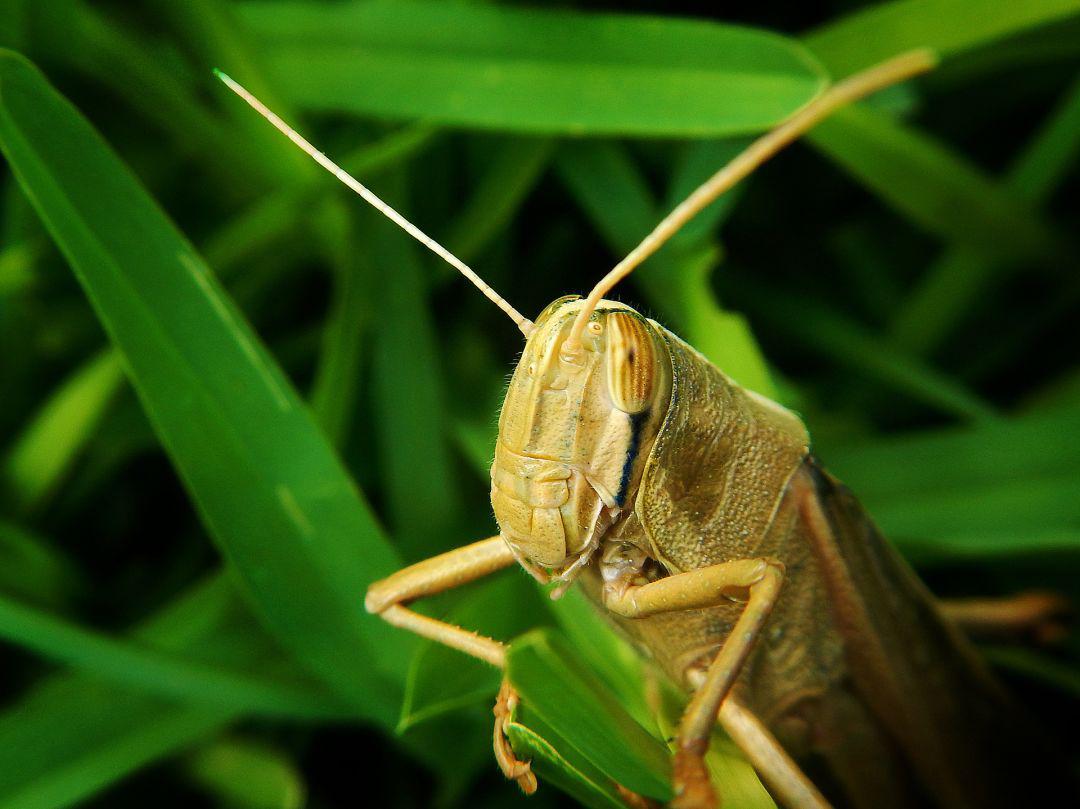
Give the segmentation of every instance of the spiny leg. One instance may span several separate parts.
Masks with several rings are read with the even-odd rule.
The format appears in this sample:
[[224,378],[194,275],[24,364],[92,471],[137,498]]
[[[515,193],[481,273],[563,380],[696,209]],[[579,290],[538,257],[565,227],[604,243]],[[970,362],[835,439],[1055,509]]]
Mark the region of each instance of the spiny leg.
[[709,739],[723,701],[730,691],[758,636],[779,594],[783,575],[783,564],[771,559],[747,559],[732,561],[681,573],[643,585],[613,584],[604,590],[604,604],[613,613],[630,618],[647,617],[655,614],[717,606],[733,596],[745,596],[746,604],[727,639],[712,662],[686,709],[679,727],[674,765],[675,800],[672,805],[681,809],[703,809],[717,805],[704,761]]
[[[496,536],[448,552],[410,566],[370,586],[365,599],[365,606],[368,611],[379,615],[392,624],[490,663],[501,670],[505,670],[505,645],[496,640],[448,623],[422,615],[407,608],[404,604],[466,584],[515,564],[514,556],[501,537]],[[535,792],[537,783],[528,763],[516,759],[507,739],[506,732],[517,696],[504,676],[494,710],[493,746],[496,760],[506,777],[516,781],[526,795]]]

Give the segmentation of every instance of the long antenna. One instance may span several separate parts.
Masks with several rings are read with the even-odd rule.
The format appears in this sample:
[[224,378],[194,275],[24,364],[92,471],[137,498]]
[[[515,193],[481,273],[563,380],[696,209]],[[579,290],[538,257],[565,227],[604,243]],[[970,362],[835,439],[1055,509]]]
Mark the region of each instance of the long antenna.
[[245,101],[302,150],[345,185],[361,197],[414,238],[465,276],[488,298],[512,319],[525,336],[529,336],[534,324],[515,309],[469,267],[436,241],[429,237],[366,187],[322,153],[241,85],[220,70],[215,69],[214,74],[231,90]]
[[937,62],[937,56],[931,50],[921,49],[903,54],[852,76],[830,88],[774,129],[762,136],[700,186],[662,220],[635,248],[598,282],[586,299],[564,343],[564,349],[573,350],[579,343],[581,334],[593,311],[605,294],[656,251],[688,221],[719,196],[731,188],[775,154],[794,141],[838,108],[879,90],[933,68]]

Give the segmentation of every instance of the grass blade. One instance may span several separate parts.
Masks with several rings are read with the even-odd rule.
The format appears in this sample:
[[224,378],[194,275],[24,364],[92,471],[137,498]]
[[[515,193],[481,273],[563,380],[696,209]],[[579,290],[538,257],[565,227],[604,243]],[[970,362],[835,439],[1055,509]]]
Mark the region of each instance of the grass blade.
[[1076,529],[1080,515],[1080,487],[1074,471],[1080,458],[1080,414],[1073,408],[1052,413],[984,422],[969,428],[928,431],[860,445],[822,448],[822,456],[832,471],[849,483],[885,532],[919,560],[932,561],[954,557],[998,556],[1005,554],[1055,552],[1080,548],[1080,533]]
[[507,225],[527,194],[538,181],[547,167],[555,143],[549,139],[511,138],[497,145],[486,168],[482,179],[450,227],[445,243],[451,252],[467,263],[473,260],[499,231]]
[[[375,412],[379,460],[384,473],[388,512],[398,547],[410,561],[443,551],[461,542],[459,530],[463,522],[462,501],[449,443],[445,386],[438,350],[438,340],[427,299],[422,266],[414,245],[387,222],[376,222],[372,234],[372,258],[381,293],[374,343],[372,394]],[[402,177],[388,183],[389,199],[402,196]]]
[[190,778],[224,805],[238,809],[302,809],[305,803],[306,789],[302,776],[289,758],[267,745],[234,738],[225,738],[205,746],[189,755],[183,765]]
[[1075,0],[937,0],[893,0],[862,9],[807,34],[802,40],[836,77],[843,77],[897,54],[918,47],[930,47],[944,58],[1080,13],[1080,3]]
[[[225,707],[192,707],[111,685],[91,677],[64,675],[45,680],[0,716],[0,807],[26,809],[53,809],[78,802],[143,765],[188,746],[216,732],[240,716],[238,711]],[[267,662],[268,643],[264,634],[238,611],[235,590],[224,577],[216,577],[192,589],[136,631],[135,637],[162,650],[185,653],[209,662],[227,657],[231,664],[257,670]]]
[[[508,735],[516,755],[523,760],[529,760],[534,771],[544,782],[549,782],[591,809],[624,809],[626,804],[619,794],[613,781],[579,757],[572,761],[562,754],[557,745],[544,736],[543,723],[533,717],[529,717],[530,726],[516,721],[509,726]],[[559,738],[549,732],[552,738]]]
[[314,689],[300,689],[293,686],[176,658],[86,629],[0,596],[0,638],[59,662],[95,675],[107,681],[194,705],[206,703],[249,713],[310,719],[343,716],[347,711],[343,704]]
[[240,575],[267,626],[298,658],[350,699],[361,714],[393,725],[409,641],[362,611],[361,596],[368,583],[389,573],[400,564],[368,509],[298,397],[191,248],[92,129],[28,62],[11,52],[0,53],[0,147],[80,280],[117,349],[157,432],[222,552]]
[[10,506],[16,513],[26,513],[38,509],[59,484],[78,456],[123,384],[123,373],[117,357],[112,351],[106,351],[89,360],[79,368],[53,393],[0,462],[0,474]]
[[917,129],[900,123],[887,115],[864,106],[842,109],[807,134],[808,141],[885,202],[922,229],[990,256],[1028,257],[1046,255],[1053,250],[1053,236],[1025,202],[985,176],[974,167]]
[[80,572],[70,560],[42,538],[10,522],[0,520],[0,591],[25,599],[34,604],[55,607],[63,606],[75,594],[82,590],[86,584]]
[[[468,705],[493,702],[501,677],[500,673],[489,665],[442,645],[425,641],[418,646],[410,668],[398,731],[403,732],[414,726]],[[444,620],[494,638],[507,640],[540,623],[545,618],[536,590],[531,581],[514,571],[482,584],[478,584],[458,601],[446,615]]]
[[282,93],[304,109],[346,111],[394,119],[417,119],[482,128],[498,128],[532,133],[661,135],[695,137],[750,133],[769,127],[803,105],[823,88],[824,76],[802,47],[778,35],[741,27],[666,18],[421,2],[402,4],[359,3],[326,5],[292,2],[246,2],[238,6],[243,19],[268,51],[270,71]]
[[768,288],[746,283],[743,292],[753,304],[756,316],[780,331],[798,339],[803,346],[874,379],[889,390],[898,392],[960,418],[973,421],[988,421],[998,418],[997,411],[965,386],[921,360],[890,347],[886,341],[839,314],[809,300],[794,300]]
[[340,243],[331,258],[334,284],[330,309],[323,330],[322,343],[310,400],[312,409],[323,431],[337,449],[345,446],[357,406],[361,359],[364,337],[370,326],[373,315],[371,303],[373,271],[367,256],[359,247],[358,232],[360,225],[353,216],[342,210],[339,217],[343,232],[336,241]]
[[[936,348],[985,291],[989,283],[999,283],[1010,268],[1015,272],[1019,264],[1006,262],[969,247],[957,246],[949,249],[930,267],[893,318],[890,333],[897,344],[912,352],[926,354]],[[1066,94],[1062,102],[1016,160],[1002,183],[1012,194],[1034,206],[1041,205],[1068,173],[1080,149],[1080,83],[1076,83]]]
[[[612,694],[583,666],[562,639],[551,631],[537,630],[517,639],[510,647],[507,659],[508,673],[531,714],[535,714],[565,740],[576,752],[609,777],[640,794],[665,800],[670,798],[670,762],[667,748],[631,717]],[[589,716],[589,722],[580,722],[581,716]]]

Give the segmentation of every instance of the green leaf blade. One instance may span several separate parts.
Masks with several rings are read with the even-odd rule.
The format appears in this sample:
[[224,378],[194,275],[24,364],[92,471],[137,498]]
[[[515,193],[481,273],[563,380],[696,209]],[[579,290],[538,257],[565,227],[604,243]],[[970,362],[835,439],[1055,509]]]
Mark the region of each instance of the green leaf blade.
[[818,94],[826,78],[806,51],[784,37],[753,29],[686,20],[436,3],[327,5],[250,2],[239,5],[242,18],[269,53],[270,71],[284,95],[304,109],[347,111],[393,119],[414,118],[455,125],[550,134],[621,134],[692,137],[750,133],[772,126]]
[[[666,800],[670,798],[670,758],[665,746],[641,726],[578,660],[562,639],[554,633],[537,630],[520,638],[511,645],[507,659],[509,677],[530,709],[591,764],[625,787],[641,794]],[[590,717],[588,722],[581,721],[583,716]]]
[[805,36],[804,41],[836,77],[843,77],[898,53],[917,47],[931,47],[945,58],[999,40],[1080,12],[1080,2],[1074,0],[936,0],[896,0],[874,5],[827,24]]
[[365,585],[395,569],[399,563],[361,497],[299,399],[196,254],[97,135],[27,61],[7,51],[0,56],[0,147],[71,265],[118,350],[156,430],[223,553],[238,572],[267,627],[309,667],[351,699],[359,713],[393,726],[408,640],[362,610]]

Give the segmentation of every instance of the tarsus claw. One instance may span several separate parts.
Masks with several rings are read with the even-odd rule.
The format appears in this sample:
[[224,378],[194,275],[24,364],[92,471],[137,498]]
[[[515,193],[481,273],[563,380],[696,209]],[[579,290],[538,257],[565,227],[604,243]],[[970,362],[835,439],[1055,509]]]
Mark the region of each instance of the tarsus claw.
[[511,720],[511,715],[517,704],[518,696],[508,680],[504,679],[501,685],[493,711],[495,718],[493,734],[493,745],[495,758],[500,768],[506,777],[517,782],[522,791],[527,795],[533,794],[537,788],[537,780],[531,769],[530,763],[516,759],[508,738],[507,730]]

